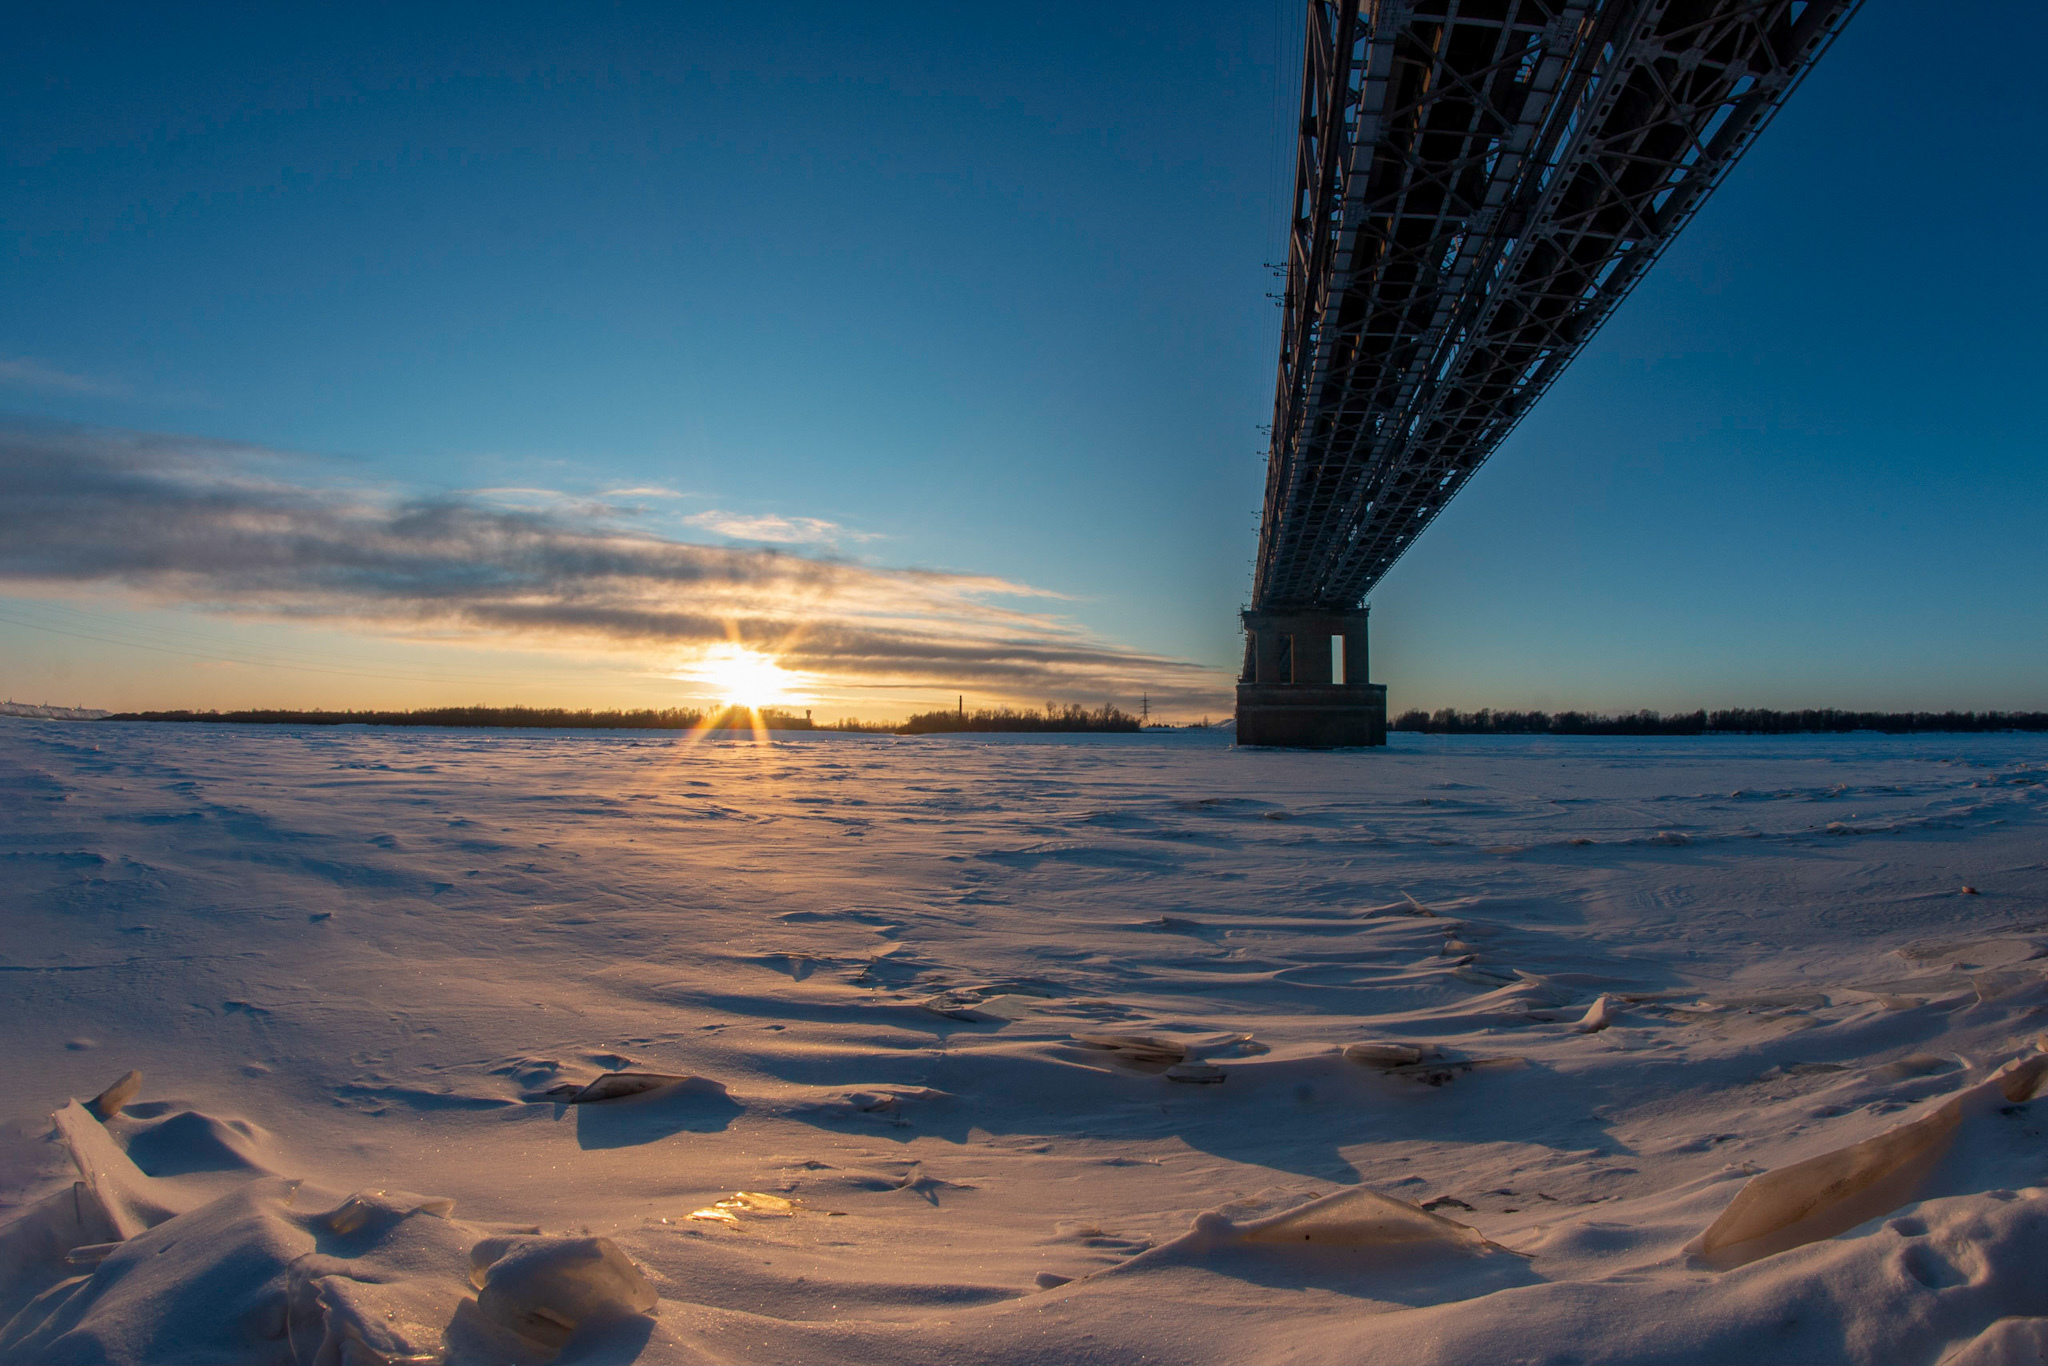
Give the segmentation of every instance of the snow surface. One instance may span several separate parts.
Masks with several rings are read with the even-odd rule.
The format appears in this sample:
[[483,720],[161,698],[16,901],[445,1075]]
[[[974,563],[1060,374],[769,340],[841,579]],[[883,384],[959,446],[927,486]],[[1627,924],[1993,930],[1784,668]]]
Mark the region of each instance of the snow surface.
[[[1985,1084],[2048,1027],[2048,737],[1976,736],[1545,740],[1398,736],[1386,752],[1319,754],[1233,750],[1226,736],[679,738],[649,734],[141,725],[0,720],[0,950],[8,1079],[0,1170],[0,1361],[1291,1362],[2009,1362],[2041,1360],[2048,1322],[2048,1099],[2010,1101]],[[1769,1171],[1735,1222],[1809,1240],[1717,1270],[1698,1242],[1755,1173]],[[133,1067],[143,1090],[102,1122],[81,1105]]]

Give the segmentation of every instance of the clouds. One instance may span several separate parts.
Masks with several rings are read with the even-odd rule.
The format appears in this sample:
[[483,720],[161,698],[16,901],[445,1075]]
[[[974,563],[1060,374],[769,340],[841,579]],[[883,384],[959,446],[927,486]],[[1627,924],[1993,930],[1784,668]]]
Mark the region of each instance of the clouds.
[[68,373],[27,357],[0,358],[0,385],[74,396],[123,397],[128,392],[125,386],[106,381]]
[[837,523],[810,517],[788,518],[772,514],[749,515],[717,510],[711,510],[682,518],[686,524],[735,539],[786,544],[832,545],[849,540],[872,540],[880,538],[872,533],[851,532]]
[[660,486],[636,486],[606,490],[601,496],[609,498],[652,498],[669,499],[687,497],[683,492]]
[[[1134,699],[1141,690],[1164,702],[1219,709],[1228,684],[1215,670],[1104,644],[1055,617],[1004,604],[1043,592],[992,577],[866,566],[773,548],[697,544],[650,534],[607,505],[570,500],[513,508],[476,496],[406,497],[304,477],[291,459],[259,449],[147,433],[0,425],[0,580],[18,591],[116,585],[146,600],[227,612],[346,623],[380,632],[522,643],[635,657],[662,668],[716,643],[737,639],[833,686],[961,690],[1009,698]],[[833,525],[808,518],[734,519],[734,524],[779,523],[795,531]]]

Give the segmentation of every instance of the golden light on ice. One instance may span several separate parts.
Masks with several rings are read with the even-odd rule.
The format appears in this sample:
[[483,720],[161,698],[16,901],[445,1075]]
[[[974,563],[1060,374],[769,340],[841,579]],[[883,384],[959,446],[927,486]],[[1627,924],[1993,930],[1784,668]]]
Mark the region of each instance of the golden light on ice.
[[796,700],[798,679],[769,656],[745,646],[731,643],[710,646],[699,661],[681,671],[680,676],[709,686],[724,704],[754,709]]

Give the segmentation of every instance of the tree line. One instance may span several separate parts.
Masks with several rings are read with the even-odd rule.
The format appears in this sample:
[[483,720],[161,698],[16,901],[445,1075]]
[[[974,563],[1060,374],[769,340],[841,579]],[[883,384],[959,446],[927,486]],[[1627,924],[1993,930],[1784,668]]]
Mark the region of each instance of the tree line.
[[706,729],[830,730],[875,733],[918,734],[979,731],[1044,732],[1138,731],[1139,720],[1109,704],[1095,711],[1073,704],[1048,703],[1044,711],[1010,709],[946,710],[915,715],[906,723],[866,723],[850,719],[823,725],[781,709],[734,707],[710,710],[690,708],[620,710],[471,706],[391,710],[250,709],[227,711],[172,710],[117,713],[104,719],[124,721],[254,724],[538,728],[561,729],[689,730]]
[[904,734],[920,734],[966,732],[1137,732],[1141,721],[1108,703],[1093,712],[1077,704],[1057,705],[1049,701],[1043,711],[1010,708],[942,710],[913,715],[897,732]]

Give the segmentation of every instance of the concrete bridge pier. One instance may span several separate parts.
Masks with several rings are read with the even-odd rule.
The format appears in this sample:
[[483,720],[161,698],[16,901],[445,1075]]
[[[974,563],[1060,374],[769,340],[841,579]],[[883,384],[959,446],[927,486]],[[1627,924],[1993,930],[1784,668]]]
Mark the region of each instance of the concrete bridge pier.
[[1368,683],[1367,608],[1348,611],[1305,609],[1249,610],[1241,613],[1246,633],[1245,665],[1237,690],[1237,743],[1241,745],[1328,748],[1384,745],[1386,741],[1386,687]]

